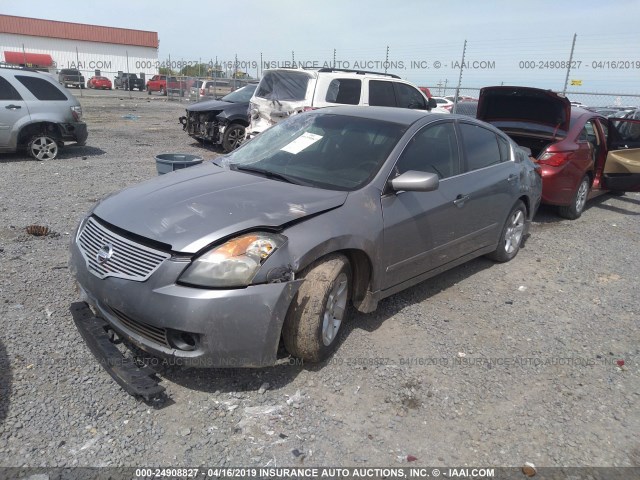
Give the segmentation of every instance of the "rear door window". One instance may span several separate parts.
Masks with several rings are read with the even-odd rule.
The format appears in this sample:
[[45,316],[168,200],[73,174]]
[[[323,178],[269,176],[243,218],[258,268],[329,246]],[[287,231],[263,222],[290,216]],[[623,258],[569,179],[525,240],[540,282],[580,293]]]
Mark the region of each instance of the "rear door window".
[[360,101],[362,81],[358,79],[333,79],[329,85],[325,99],[326,102],[354,105],[358,105]]
[[0,101],[5,100],[5,101],[16,100],[22,100],[21,96],[15,88],[5,78],[0,76]]
[[497,135],[499,149],[500,153],[500,157],[502,162],[509,161],[510,159],[510,146],[508,141],[502,137]]
[[466,171],[471,171],[476,170],[501,163],[501,156],[496,135],[495,133],[483,127],[466,123],[460,123],[459,126],[462,136],[463,144],[466,160]]
[[38,100],[53,101],[63,101],[67,100],[66,95],[58,88],[53,84],[43,79],[35,77],[16,75],[16,79],[26,87]]
[[393,82],[373,80],[369,81],[369,106],[386,106],[393,107],[397,106],[393,85]]

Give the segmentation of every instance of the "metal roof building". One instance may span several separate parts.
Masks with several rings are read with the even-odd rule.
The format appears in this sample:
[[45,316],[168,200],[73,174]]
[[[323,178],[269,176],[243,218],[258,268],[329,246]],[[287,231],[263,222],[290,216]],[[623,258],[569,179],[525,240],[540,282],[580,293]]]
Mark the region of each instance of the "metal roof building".
[[84,72],[87,79],[97,71],[108,77],[113,77],[119,71],[150,75],[157,73],[159,67],[158,56],[159,41],[157,32],[39,19],[6,15],[0,15],[0,61],[12,64],[17,64],[50,69],[50,71],[66,68],[77,68]]

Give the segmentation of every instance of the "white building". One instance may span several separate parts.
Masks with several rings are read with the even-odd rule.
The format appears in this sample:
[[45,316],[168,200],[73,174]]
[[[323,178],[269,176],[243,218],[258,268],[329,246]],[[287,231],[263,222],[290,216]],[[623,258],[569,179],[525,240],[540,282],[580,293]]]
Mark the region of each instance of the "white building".
[[98,72],[112,79],[119,71],[144,74],[148,79],[150,75],[158,73],[158,68],[162,66],[158,60],[158,34],[155,32],[64,22],[5,15],[0,15],[0,62],[43,68],[48,68],[52,71],[68,68],[77,68],[82,71],[87,79]]

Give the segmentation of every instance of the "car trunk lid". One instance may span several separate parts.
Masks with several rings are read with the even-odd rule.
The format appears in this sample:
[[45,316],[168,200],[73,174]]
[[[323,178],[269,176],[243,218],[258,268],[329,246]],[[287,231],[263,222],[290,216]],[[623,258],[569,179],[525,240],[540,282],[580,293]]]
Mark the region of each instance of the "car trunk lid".
[[510,132],[532,133],[544,136],[549,139],[566,136],[569,129],[571,116],[571,104],[567,98],[549,90],[526,87],[508,86],[498,86],[494,87],[486,87],[480,90],[477,118],[493,125],[505,131]]

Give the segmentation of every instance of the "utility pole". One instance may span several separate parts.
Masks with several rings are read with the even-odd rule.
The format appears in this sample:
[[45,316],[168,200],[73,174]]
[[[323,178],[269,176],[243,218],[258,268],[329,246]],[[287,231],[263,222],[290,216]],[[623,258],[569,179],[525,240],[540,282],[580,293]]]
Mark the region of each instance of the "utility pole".
[[389,62],[389,46],[387,46],[386,49],[385,67],[385,73],[387,73],[387,70]]
[[456,113],[459,93],[461,85],[463,71],[466,52],[466,50],[467,40],[465,39],[463,48],[462,59],[460,67],[460,70],[458,84],[456,90],[454,101],[454,105],[452,111],[452,113]]
[[571,68],[572,61],[573,57],[577,34],[574,33],[572,45],[568,64],[566,76],[564,85],[563,94],[564,95],[566,94]]

